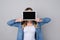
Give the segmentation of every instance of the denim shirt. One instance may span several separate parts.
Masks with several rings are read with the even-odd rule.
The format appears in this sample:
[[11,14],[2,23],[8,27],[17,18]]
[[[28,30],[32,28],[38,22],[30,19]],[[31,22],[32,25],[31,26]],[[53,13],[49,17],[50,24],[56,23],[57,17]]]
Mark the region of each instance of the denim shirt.
[[[21,22],[15,22],[16,19],[11,19],[13,20],[10,20],[6,23],[10,26],[13,26],[18,28],[17,39],[18,40],[23,40],[24,38],[24,33],[22,27]],[[41,26],[51,21],[51,19],[49,18],[42,18],[43,21],[42,22],[38,22],[38,25],[36,29],[35,36],[35,40],[44,40],[43,37],[42,31],[41,30]]]

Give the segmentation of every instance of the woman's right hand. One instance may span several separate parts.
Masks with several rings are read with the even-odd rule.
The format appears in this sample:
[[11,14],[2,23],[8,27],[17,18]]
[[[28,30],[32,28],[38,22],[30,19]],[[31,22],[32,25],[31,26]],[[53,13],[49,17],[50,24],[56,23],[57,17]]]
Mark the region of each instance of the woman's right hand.
[[42,22],[43,21],[42,18],[36,18],[35,21],[38,22]]
[[22,22],[24,20],[21,18],[17,18],[15,22]]

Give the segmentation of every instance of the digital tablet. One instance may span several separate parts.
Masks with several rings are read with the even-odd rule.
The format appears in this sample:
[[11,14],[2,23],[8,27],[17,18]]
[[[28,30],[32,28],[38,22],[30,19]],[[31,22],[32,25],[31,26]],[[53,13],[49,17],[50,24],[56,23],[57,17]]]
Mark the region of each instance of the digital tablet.
[[36,16],[35,12],[23,12],[23,20],[35,20]]

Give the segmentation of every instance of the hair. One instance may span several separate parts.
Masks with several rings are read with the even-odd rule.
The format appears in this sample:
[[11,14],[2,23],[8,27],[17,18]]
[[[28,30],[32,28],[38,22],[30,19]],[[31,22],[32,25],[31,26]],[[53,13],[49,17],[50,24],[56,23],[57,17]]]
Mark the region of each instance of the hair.
[[30,7],[28,7],[24,10],[26,11],[29,10],[33,11],[34,10]]
[[[26,25],[27,27],[27,22],[29,21],[22,21],[21,23],[23,30]],[[37,22],[36,21],[32,21],[33,24],[36,29],[37,26]]]
[[[23,30],[26,25],[27,27],[27,22],[29,21],[26,20],[24,21],[22,21],[21,23]],[[37,26],[37,22],[36,21],[32,21],[33,24],[36,29]],[[30,7],[28,7],[24,10],[26,11],[31,10],[32,11],[34,10]]]

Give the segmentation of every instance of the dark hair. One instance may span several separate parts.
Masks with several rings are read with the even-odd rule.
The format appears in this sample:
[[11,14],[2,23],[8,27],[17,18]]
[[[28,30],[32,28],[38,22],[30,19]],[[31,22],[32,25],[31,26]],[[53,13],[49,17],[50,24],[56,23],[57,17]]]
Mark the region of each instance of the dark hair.
[[[27,22],[29,21],[22,21],[21,23],[23,30],[26,25],[27,27]],[[36,21],[32,21],[33,24],[36,29],[37,26],[37,22]]]
[[[27,22],[29,21],[22,21],[21,24],[22,25],[25,23],[27,26]],[[36,21],[32,21],[33,24],[37,24],[37,22]]]
[[29,7],[24,10],[34,10],[30,7]]

